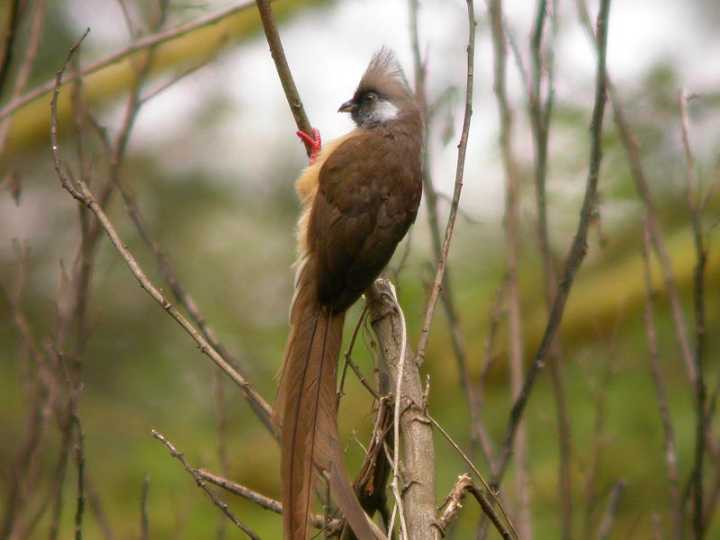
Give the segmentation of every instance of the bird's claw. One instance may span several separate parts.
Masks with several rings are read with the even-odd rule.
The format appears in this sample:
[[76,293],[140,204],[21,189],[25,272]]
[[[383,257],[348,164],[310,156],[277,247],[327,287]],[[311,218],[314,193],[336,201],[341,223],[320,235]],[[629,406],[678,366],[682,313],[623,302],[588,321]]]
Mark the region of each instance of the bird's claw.
[[322,142],[320,133],[317,128],[312,128],[312,135],[309,134],[303,131],[297,131],[296,134],[309,149],[310,152],[309,157],[310,164],[314,163],[322,147]]

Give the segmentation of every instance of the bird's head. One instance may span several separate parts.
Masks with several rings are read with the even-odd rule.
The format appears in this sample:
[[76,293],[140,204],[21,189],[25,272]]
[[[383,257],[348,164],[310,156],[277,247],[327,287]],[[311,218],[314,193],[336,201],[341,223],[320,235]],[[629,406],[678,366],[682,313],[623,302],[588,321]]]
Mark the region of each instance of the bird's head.
[[352,98],[340,106],[339,112],[348,112],[359,127],[368,128],[374,127],[396,119],[404,113],[417,110],[413,94],[406,80],[403,72],[392,51],[383,47],[372,58]]

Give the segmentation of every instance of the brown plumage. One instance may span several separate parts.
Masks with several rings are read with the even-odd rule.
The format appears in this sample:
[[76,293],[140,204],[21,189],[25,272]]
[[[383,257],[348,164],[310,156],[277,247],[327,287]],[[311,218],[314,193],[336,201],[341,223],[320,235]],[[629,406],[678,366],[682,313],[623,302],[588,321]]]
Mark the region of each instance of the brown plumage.
[[371,61],[352,99],[341,106],[340,111],[351,113],[357,128],[345,136],[329,143],[295,183],[304,209],[298,225],[299,258],[296,274],[296,288],[290,315],[291,330],[286,350],[276,409],[282,426],[282,497],[284,508],[284,539],[289,540],[306,540],[314,481],[320,473],[328,479],[332,497],[359,540],[371,540],[375,538],[353,491],[344,467],[336,422],[336,369],[346,311],[382,271],[415,218],[421,195],[421,163],[422,133],[421,118],[416,102],[392,53],[383,48]]

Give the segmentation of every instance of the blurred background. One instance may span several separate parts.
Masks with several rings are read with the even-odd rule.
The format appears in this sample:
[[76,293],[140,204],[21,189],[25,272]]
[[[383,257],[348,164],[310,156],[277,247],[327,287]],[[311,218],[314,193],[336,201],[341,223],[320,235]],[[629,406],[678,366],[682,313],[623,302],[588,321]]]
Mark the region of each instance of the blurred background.
[[[103,234],[98,239],[88,285],[84,328],[76,336],[62,326],[80,242],[78,209],[54,175],[50,145],[49,92],[0,118],[0,282],[0,464],[1,536],[39,538],[72,536],[76,488],[72,455],[63,473],[63,422],[55,413],[59,398],[39,378],[38,358],[63,363],[56,345],[65,342],[74,366],[64,383],[77,386],[77,414],[83,425],[88,496],[85,538],[140,538],[143,481],[149,478],[146,507],[151,538],[242,538],[149,431],[156,428],[176,444],[193,466],[203,466],[274,498],[279,497],[278,448],[233,384],[220,376],[195,345],[143,291]],[[287,329],[298,205],[292,183],[307,161],[253,5],[155,47],[148,63],[139,56],[103,67],[83,78],[84,104],[114,144],[125,123],[128,98],[136,90],[137,67],[147,65],[137,93],[141,103],[118,168],[87,119],[79,129],[69,85],[61,93],[57,115],[61,152],[68,166],[99,192],[114,173],[133,192],[148,228],[211,327],[264,397],[272,402]],[[565,387],[571,454],[572,538],[596,538],[614,487],[624,485],[610,534],[611,538],[665,538],[672,526],[672,495],[644,322],[643,207],[608,103],[598,209],[590,231],[588,255],[576,279],[559,334],[559,368]],[[705,372],[709,403],[718,389],[720,338],[720,256],[718,249],[720,157],[720,5],[716,0],[614,0],[610,19],[608,68],[634,132],[678,288],[692,346],[696,340],[692,293],[696,259],[687,193],[687,168],[682,144],[679,99],[683,87],[694,96],[689,103],[690,137],[705,205],[701,220],[708,252],[705,280],[706,323]],[[493,89],[493,48],[486,4],[479,0],[472,122],[464,186],[448,267],[460,335],[480,414],[496,447],[500,446],[511,404],[506,286],[505,179],[498,142],[499,116]],[[327,141],[351,129],[351,119],[334,111],[350,97],[372,53],[384,44],[395,50],[411,82],[414,78],[409,3],[380,0],[278,0],[273,4],[289,63],[311,122]],[[38,52],[22,95],[51,79],[84,29],[91,28],[76,58],[80,70],[159,29],[157,3],[131,0],[2,0],[0,4],[4,33],[17,4],[17,38],[6,81],[0,89],[0,110],[10,111],[26,52],[37,36]],[[559,269],[575,231],[588,168],[596,52],[578,18],[578,1],[557,1],[554,9],[555,92],[549,141],[547,195],[550,247]],[[465,87],[467,12],[461,0],[421,0],[419,8],[419,48],[427,67],[427,99],[432,111],[427,148],[441,226],[445,224],[452,193]],[[518,168],[518,281],[524,355],[530,362],[546,323],[543,269],[537,238],[533,141],[525,86],[513,55],[508,56],[508,89],[515,118],[513,142]],[[526,420],[532,538],[561,538],[562,506],[558,491],[558,437],[553,387],[543,371],[527,407]],[[695,406],[659,266],[652,260],[658,357],[676,442],[681,492],[694,462]],[[423,370],[431,380],[430,411],[489,476],[489,467],[473,443],[446,311],[438,306]],[[410,343],[415,345],[436,263],[425,206],[391,266],[409,326]],[[374,417],[371,400],[356,378],[350,375],[340,412],[350,468],[358,468]],[[107,210],[123,240],[156,283],[163,283],[156,259],[136,231],[119,195],[110,195]],[[536,2],[505,1],[506,26],[528,71]],[[161,29],[171,29],[239,4],[225,0],[169,0]],[[708,521],[714,516],[720,488],[718,420],[712,419],[704,477]],[[435,438],[439,504],[467,465],[440,436]],[[236,514],[263,538],[280,538],[280,517],[226,494]],[[451,536],[473,539],[480,510],[468,502]],[[362,371],[372,379],[371,333],[363,329],[353,355]],[[519,496],[514,467],[502,487],[512,516]],[[720,520],[713,519],[706,538],[720,536]],[[356,306],[347,325],[354,325],[360,313]],[[62,500],[55,492],[65,474]],[[598,2],[587,2],[593,18]]]

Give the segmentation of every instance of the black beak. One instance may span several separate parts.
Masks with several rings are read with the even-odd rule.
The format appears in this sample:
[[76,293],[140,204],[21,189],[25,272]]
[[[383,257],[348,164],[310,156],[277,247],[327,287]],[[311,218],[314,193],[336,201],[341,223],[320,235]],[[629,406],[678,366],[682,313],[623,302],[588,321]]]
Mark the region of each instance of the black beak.
[[355,110],[357,106],[355,101],[352,99],[343,103],[338,110],[338,112],[344,112],[351,113]]

